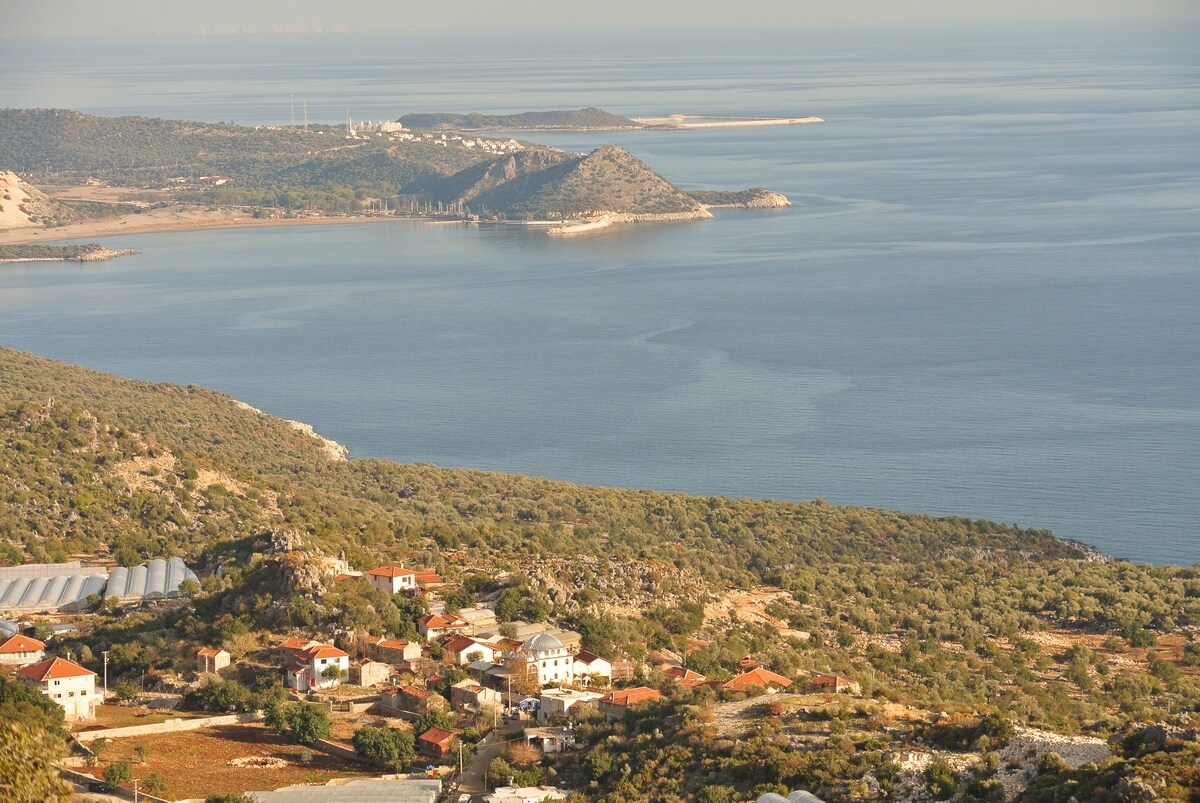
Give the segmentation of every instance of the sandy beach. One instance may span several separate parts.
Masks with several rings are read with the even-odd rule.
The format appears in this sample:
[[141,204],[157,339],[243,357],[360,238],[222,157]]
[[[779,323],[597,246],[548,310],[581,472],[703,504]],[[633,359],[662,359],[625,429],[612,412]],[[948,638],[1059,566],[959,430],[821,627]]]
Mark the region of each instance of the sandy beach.
[[359,223],[381,223],[404,220],[426,220],[426,218],[361,216],[347,217],[334,216],[306,218],[254,218],[248,211],[237,209],[210,209],[203,207],[179,205],[116,217],[81,221],[50,228],[33,228],[27,227],[0,229],[0,244],[49,243],[62,240],[95,239],[115,235],[230,228],[294,226]]

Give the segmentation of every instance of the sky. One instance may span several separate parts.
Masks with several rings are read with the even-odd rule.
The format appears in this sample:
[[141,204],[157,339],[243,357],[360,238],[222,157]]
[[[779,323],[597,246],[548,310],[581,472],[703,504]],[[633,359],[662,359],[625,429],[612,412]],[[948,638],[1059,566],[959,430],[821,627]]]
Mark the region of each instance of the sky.
[[536,30],[593,27],[616,28],[754,28],[759,27],[794,28],[817,24],[873,23],[878,24],[1081,19],[1181,15],[1200,20],[1200,3],[1195,0],[737,0],[604,0],[600,3],[569,0],[355,0],[343,4],[326,0],[206,0],[186,3],[175,0],[0,0],[0,36],[197,34],[326,31],[390,32],[436,30]]

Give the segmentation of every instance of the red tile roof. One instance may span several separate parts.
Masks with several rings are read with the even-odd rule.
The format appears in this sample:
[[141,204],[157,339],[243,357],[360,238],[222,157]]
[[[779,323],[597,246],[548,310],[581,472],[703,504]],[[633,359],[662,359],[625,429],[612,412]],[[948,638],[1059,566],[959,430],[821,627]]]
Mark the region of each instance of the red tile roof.
[[450,627],[465,627],[468,623],[460,617],[455,614],[438,615],[430,614],[417,619],[419,623],[424,625],[428,629],[442,629]]
[[841,688],[855,687],[859,685],[857,681],[847,677],[828,674],[820,674],[813,678],[810,685],[816,687],[832,687],[835,691]]
[[204,647],[197,651],[197,656],[200,657],[216,658],[223,651],[219,648],[208,647]]
[[369,570],[368,574],[374,576],[388,577],[391,578],[415,575],[415,571],[399,566],[384,566]]
[[679,666],[673,666],[662,670],[665,676],[689,686],[695,686],[700,685],[706,682],[707,678],[699,673]]
[[600,698],[599,702],[624,707],[632,706],[648,700],[662,699],[663,695],[658,690],[646,687],[636,687],[628,689],[614,691]]
[[4,654],[34,652],[45,649],[45,643],[27,636],[16,634],[0,645],[0,654]]
[[744,673],[723,684],[722,688],[733,691],[745,691],[750,685],[757,685],[765,688],[772,684],[785,688],[792,685],[792,681],[782,676],[759,667]]
[[308,661],[323,658],[334,658],[349,657],[347,653],[335,647],[328,645],[318,644],[300,655],[301,660]]
[[415,580],[422,585],[434,585],[443,583],[443,578],[437,572],[431,571],[419,571],[414,572]]
[[588,651],[582,651],[582,650],[574,655],[574,661],[577,662],[587,664],[589,665],[597,661],[605,660],[602,657]]
[[409,644],[408,640],[384,639],[376,643],[376,647],[384,649],[393,649],[402,650],[406,648]]
[[453,732],[434,727],[421,734],[417,740],[440,746],[447,746],[454,735]]
[[19,669],[18,673],[23,676],[38,681],[91,675],[95,677],[96,673],[65,659],[57,657],[52,657],[32,665]]
[[305,650],[311,645],[317,643],[312,639],[301,637],[290,637],[281,642],[279,647],[288,650]]
[[474,647],[488,647],[491,645],[482,645],[478,642],[466,636],[459,635],[453,637],[442,646],[448,651],[457,654],[461,654]]

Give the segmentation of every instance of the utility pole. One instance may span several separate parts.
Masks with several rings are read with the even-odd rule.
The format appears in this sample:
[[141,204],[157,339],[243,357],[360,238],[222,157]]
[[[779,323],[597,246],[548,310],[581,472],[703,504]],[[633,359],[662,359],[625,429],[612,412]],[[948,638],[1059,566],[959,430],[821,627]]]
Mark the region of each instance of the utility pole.
[[133,778],[134,791],[134,803],[138,803],[139,798],[138,795],[138,787],[139,779]]
[[295,126],[295,115],[294,94],[290,96],[291,108],[291,126],[294,130]]
[[308,130],[307,102],[307,101],[305,99],[303,102],[304,124],[304,130],[307,134]]
[[105,700],[107,703],[107,695],[108,691],[107,682],[107,671],[109,650],[102,651],[104,665],[103,672],[103,679]]

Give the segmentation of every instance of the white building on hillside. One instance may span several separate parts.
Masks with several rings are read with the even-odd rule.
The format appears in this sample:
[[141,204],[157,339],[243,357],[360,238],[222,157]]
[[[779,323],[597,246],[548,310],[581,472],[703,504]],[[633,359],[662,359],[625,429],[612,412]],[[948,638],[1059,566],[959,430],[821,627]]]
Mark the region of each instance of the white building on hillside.
[[536,666],[538,682],[542,685],[570,683],[574,681],[574,658],[560,640],[552,635],[544,633],[535,636],[527,641],[518,653],[531,667]]
[[39,640],[19,634],[15,634],[0,644],[0,665],[15,666],[24,666],[40,661],[45,658],[45,643]]
[[95,688],[96,673],[63,658],[52,657],[35,664],[16,670],[27,687],[39,692],[64,708],[66,721],[94,718],[97,699]]
[[389,594],[395,594],[401,591],[411,591],[417,588],[417,579],[415,571],[398,566],[386,566],[372,569],[368,572],[369,578],[374,587]]
[[[314,688],[319,689],[337,686],[349,673],[349,654],[331,645],[319,644],[303,652],[294,653],[295,663],[287,669],[285,685],[301,693],[305,693]],[[334,672],[332,667],[336,667],[340,671]]]

